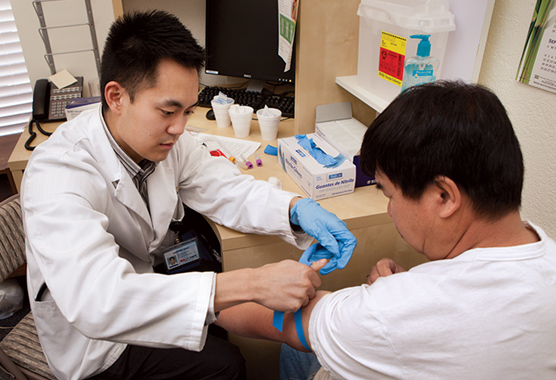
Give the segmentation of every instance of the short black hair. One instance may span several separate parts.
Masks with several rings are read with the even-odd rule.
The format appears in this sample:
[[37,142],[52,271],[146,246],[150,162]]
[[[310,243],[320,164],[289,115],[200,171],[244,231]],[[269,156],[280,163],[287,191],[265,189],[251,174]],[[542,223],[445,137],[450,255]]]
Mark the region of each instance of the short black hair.
[[437,81],[432,83],[411,87],[396,97],[392,102],[372,123],[365,134],[361,152],[361,165],[365,174],[372,175],[378,170],[385,174],[394,185],[400,188],[404,195],[412,199],[419,199],[428,185],[433,184],[437,176],[446,176],[453,180],[470,198],[478,215],[494,220],[520,208],[524,173],[523,157],[517,137],[504,107],[496,95],[483,86],[456,81]]
[[105,45],[101,61],[101,76],[100,80],[103,109],[107,111],[108,107],[104,94],[104,88],[109,81],[116,81],[129,92],[132,102],[138,90],[144,87],[149,88],[156,84],[158,65],[161,59],[170,59],[187,68],[194,68],[199,73],[204,66],[205,58],[204,49],[200,46],[187,28],[173,15],[167,12],[159,10],[125,14],[112,24]]

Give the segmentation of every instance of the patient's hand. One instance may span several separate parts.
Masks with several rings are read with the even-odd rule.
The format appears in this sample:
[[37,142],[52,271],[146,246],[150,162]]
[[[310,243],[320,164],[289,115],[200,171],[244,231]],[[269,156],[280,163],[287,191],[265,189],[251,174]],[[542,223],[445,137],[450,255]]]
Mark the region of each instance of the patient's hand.
[[377,262],[377,264],[373,267],[369,276],[368,275],[366,283],[370,285],[376,281],[380,277],[386,277],[396,273],[404,272],[406,270],[398,265],[391,259],[387,258],[383,258]]

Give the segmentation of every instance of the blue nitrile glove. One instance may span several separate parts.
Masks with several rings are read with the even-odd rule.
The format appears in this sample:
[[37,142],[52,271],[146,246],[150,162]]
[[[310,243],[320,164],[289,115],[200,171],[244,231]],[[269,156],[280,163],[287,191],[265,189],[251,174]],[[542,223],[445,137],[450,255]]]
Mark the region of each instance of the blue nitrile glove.
[[318,272],[322,275],[325,275],[335,270],[340,266],[340,269],[344,267],[350,259],[351,255],[346,255],[339,258],[333,254],[319,243],[317,243],[310,246],[302,255],[299,260],[299,262],[310,266],[312,262],[317,261],[321,259],[326,259],[331,260]]
[[338,154],[335,158],[325,152],[320,148],[316,145],[312,138],[311,139],[304,135],[297,135],[295,136],[298,140],[298,144],[308,152],[317,162],[325,167],[330,168],[338,167],[340,165],[345,161],[345,157],[341,154]]
[[298,140],[298,144],[302,147],[318,162],[322,165],[326,167],[334,165],[338,162],[331,156],[324,152],[321,148],[317,147],[313,140],[306,137],[306,135],[295,135]]
[[[319,243],[317,243],[310,246],[302,255],[299,260],[300,263],[310,266],[312,262],[325,258],[330,260],[328,264],[319,271],[320,274],[325,275],[338,268],[340,269],[345,267],[351,256],[351,252],[349,255],[345,255],[339,258],[333,254]],[[302,319],[301,312],[302,308],[294,313],[294,317],[297,334],[303,346],[309,351],[311,351],[304,338],[301,317]],[[281,332],[283,331],[283,324],[284,312],[278,311],[274,311],[273,318],[273,326]],[[339,242],[340,246],[343,247],[343,243]]]
[[[303,231],[317,240],[322,248],[327,250],[333,258],[321,271],[322,274],[328,273],[336,268],[341,269],[348,263],[357,244],[357,240],[347,228],[346,224],[335,215],[324,209],[316,202],[309,198],[303,198],[295,203],[291,210],[290,214],[292,223],[301,227]],[[318,249],[321,254],[323,249]]]

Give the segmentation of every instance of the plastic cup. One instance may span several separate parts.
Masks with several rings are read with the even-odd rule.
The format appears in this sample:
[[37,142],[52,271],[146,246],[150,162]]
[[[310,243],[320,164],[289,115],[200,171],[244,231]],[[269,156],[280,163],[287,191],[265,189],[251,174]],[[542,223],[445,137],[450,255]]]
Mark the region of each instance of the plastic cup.
[[232,101],[228,103],[220,103],[214,100],[211,101],[211,105],[214,112],[215,117],[217,124],[218,128],[224,128],[229,127],[231,122],[229,112],[230,107],[233,103],[233,99],[229,99]]
[[277,138],[278,127],[282,113],[279,109],[273,108],[265,108],[257,111],[257,116],[261,133],[263,140],[269,141],[274,140]]
[[229,117],[230,117],[234,132],[234,135],[239,138],[243,138],[248,136],[250,132],[250,127],[254,111],[252,107],[248,106],[234,105],[230,106],[229,113]]

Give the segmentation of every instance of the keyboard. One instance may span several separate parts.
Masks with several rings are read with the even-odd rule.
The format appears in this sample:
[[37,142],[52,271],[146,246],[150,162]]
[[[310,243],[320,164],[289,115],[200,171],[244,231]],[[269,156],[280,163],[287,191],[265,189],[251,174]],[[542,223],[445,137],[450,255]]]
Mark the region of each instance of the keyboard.
[[217,87],[219,86],[207,86],[202,89],[198,96],[200,106],[210,108],[212,99],[221,92],[234,99],[235,104],[251,106],[256,113],[256,111],[265,107],[266,104],[269,108],[276,108],[282,110],[282,116],[293,118],[294,116],[294,108],[295,98],[291,95],[287,96],[277,95],[265,95],[261,93],[244,89]]

